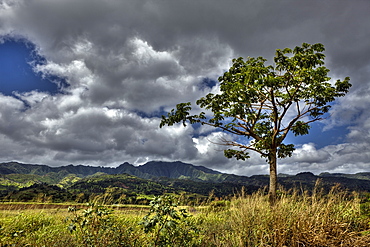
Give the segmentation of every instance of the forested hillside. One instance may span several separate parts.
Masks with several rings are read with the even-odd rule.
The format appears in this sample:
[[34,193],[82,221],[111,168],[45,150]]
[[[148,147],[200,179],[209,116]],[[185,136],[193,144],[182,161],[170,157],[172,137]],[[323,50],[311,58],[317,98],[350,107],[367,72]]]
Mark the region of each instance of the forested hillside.
[[[124,163],[115,168],[109,167],[77,166],[71,165],[59,167],[51,167],[44,165],[23,164],[15,162],[0,163],[0,199],[4,201],[36,201],[61,202],[65,201],[86,202],[95,199],[102,200],[106,203],[129,203],[144,204],[148,202],[148,198],[165,193],[174,193],[183,195],[184,200],[193,201],[206,200],[211,195],[218,198],[227,198],[239,193],[243,190],[247,193],[251,193],[268,186],[269,179],[267,175],[257,175],[249,177],[222,173],[204,167],[178,162],[150,162],[141,166],[134,166],[128,163]],[[312,190],[319,180],[320,185],[325,191],[338,184],[341,188],[351,191],[370,192],[370,173],[346,174],[336,174],[324,173],[317,176],[307,171],[296,175],[279,175],[279,182],[284,188],[289,189],[294,187],[306,190]]]

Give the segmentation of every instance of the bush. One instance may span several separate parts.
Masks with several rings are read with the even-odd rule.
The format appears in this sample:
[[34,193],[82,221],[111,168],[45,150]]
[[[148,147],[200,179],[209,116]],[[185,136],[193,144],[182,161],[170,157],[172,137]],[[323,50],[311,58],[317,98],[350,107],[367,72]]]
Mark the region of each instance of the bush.
[[133,228],[121,224],[116,217],[112,215],[112,211],[102,206],[90,204],[88,208],[83,210],[80,214],[75,207],[69,207],[69,212],[73,213],[73,217],[69,219],[70,223],[68,227],[69,231],[74,234],[76,238],[83,246],[90,247],[95,247],[100,246],[105,247],[112,246],[135,246],[135,241],[132,241],[131,234],[133,232]]
[[150,233],[153,241],[152,246],[167,246],[171,247],[178,246],[199,246],[201,242],[199,238],[199,231],[194,221],[192,221],[191,216],[187,213],[185,209],[181,209],[177,210],[177,205],[174,201],[174,197],[170,196],[162,196],[156,197],[150,202],[150,211],[143,219],[140,223],[143,227],[145,233]]

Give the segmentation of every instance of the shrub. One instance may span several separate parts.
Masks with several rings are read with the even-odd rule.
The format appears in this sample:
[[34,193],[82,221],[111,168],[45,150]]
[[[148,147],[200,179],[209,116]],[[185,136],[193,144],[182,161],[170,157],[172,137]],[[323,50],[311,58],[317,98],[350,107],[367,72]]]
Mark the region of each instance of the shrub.
[[69,207],[69,212],[73,213],[73,217],[69,219],[70,223],[68,227],[69,231],[75,234],[76,239],[81,242],[83,246],[90,247],[105,246],[103,247],[114,246],[135,246],[135,241],[132,241],[131,236],[133,229],[130,227],[126,227],[119,222],[116,217],[112,215],[112,211],[102,206],[90,204],[88,208],[83,210],[80,214],[75,207]]
[[191,216],[187,213],[185,209],[177,209],[177,205],[174,200],[174,197],[166,195],[164,196],[155,197],[150,203],[150,210],[140,223],[143,227],[145,233],[150,233],[153,242],[152,246],[183,246],[181,247],[190,246],[199,246],[201,242],[199,235],[199,231],[194,221],[192,221]]

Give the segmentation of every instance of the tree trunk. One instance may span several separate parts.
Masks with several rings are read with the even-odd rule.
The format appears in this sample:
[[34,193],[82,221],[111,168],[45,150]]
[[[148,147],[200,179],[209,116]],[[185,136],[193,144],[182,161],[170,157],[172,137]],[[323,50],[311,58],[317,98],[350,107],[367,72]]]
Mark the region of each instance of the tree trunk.
[[269,200],[270,206],[274,206],[276,202],[277,196],[277,154],[276,150],[275,150],[271,152],[269,157],[270,175],[269,195]]

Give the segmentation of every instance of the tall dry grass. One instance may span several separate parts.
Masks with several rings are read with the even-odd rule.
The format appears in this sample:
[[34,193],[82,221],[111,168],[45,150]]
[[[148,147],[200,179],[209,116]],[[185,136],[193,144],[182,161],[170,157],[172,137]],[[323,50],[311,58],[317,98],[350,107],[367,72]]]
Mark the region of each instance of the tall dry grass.
[[208,219],[214,218],[214,222],[209,225],[208,242],[215,246],[274,246],[279,247],[288,246],[370,246],[369,217],[361,213],[360,201],[357,194],[349,194],[334,187],[329,193],[325,194],[316,189],[312,194],[306,192],[294,191],[281,193],[280,197],[275,206],[271,207],[263,190],[252,195],[241,195],[233,199],[228,210],[221,215],[219,212],[212,215],[208,214]]

